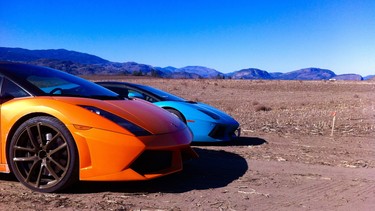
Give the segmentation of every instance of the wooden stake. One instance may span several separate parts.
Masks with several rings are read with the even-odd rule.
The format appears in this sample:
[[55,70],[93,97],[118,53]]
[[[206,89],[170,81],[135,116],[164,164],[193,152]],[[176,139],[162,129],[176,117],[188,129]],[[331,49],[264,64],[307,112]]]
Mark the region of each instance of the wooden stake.
[[336,116],[336,112],[334,112],[332,113],[333,119],[332,123],[331,136],[333,136],[334,128],[335,128]]

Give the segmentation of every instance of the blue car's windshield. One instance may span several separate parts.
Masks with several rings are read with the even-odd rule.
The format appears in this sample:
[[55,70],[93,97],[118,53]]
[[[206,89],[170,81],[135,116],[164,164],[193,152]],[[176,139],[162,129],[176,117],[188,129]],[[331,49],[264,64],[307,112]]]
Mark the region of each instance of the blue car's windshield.
[[139,85],[138,86],[145,90],[154,94],[163,99],[163,101],[187,101],[183,98],[179,97],[167,92],[151,87],[147,86]]

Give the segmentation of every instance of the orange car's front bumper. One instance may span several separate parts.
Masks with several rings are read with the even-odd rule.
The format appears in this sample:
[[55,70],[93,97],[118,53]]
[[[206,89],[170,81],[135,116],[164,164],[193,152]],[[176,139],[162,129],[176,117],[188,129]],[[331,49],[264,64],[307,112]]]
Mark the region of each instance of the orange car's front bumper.
[[75,130],[73,135],[77,145],[80,163],[80,180],[101,181],[117,181],[146,180],[170,174],[182,170],[184,159],[189,159],[198,156],[190,146],[192,135],[189,129],[186,127],[172,133],[137,137],[93,128],[86,130]]

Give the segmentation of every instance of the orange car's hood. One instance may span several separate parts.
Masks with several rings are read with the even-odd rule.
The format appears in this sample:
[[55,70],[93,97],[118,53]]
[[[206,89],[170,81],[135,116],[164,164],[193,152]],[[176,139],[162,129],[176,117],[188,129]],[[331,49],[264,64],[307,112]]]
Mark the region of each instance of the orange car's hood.
[[128,114],[127,119],[128,120],[146,129],[155,134],[160,134],[172,132],[186,127],[184,123],[170,113],[150,103],[142,100],[137,99],[133,100],[126,100],[106,101],[115,106]]
[[137,125],[154,134],[163,134],[173,132],[182,129],[186,127],[184,123],[177,118],[166,111],[146,101],[135,99],[137,100],[101,100],[82,98],[60,97],[53,97],[57,100],[65,102],[71,104],[80,105],[91,106],[102,109],[106,111],[116,115],[133,123]]

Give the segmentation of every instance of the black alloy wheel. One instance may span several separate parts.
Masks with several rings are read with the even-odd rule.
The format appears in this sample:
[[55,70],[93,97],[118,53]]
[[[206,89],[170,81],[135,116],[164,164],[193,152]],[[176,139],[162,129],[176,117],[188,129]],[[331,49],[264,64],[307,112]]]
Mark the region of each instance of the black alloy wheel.
[[12,138],[9,148],[9,160],[11,169],[19,181],[32,190],[42,192],[58,192],[66,188],[78,180],[78,155],[76,146],[73,138],[69,131],[62,122],[55,118],[47,116],[39,116],[30,119],[21,124],[15,132]]

